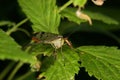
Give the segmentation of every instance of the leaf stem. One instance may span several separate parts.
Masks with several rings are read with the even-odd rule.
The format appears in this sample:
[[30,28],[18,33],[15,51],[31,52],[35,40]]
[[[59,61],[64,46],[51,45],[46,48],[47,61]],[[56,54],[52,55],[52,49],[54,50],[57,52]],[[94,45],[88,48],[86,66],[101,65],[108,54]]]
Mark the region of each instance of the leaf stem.
[[15,68],[10,75],[7,80],[12,80],[17,71],[19,70],[24,63],[23,62],[19,62],[16,66]]
[[58,11],[59,13],[63,10],[68,6],[71,4],[72,4],[72,2],[74,1],[70,0],[61,7],[60,8]]
[[29,71],[23,75],[22,76],[17,78],[16,80],[23,80],[27,77],[33,73],[34,72]]
[[27,18],[23,20],[14,26],[9,30],[5,33],[8,35],[9,35],[13,32],[17,30],[17,28],[23,24],[28,21],[28,18]]
[[[21,67],[24,63],[20,61],[16,66],[9,76],[7,80],[12,80],[16,73]],[[25,52],[28,52],[31,48],[31,46],[30,46],[26,48]]]
[[27,36],[31,37],[29,36],[31,36],[29,32],[26,30],[22,28],[18,28],[15,30],[20,31],[24,32]]
[[0,80],[4,80],[3,79],[12,68],[15,64],[15,62],[13,62],[9,63],[9,64],[0,74]]

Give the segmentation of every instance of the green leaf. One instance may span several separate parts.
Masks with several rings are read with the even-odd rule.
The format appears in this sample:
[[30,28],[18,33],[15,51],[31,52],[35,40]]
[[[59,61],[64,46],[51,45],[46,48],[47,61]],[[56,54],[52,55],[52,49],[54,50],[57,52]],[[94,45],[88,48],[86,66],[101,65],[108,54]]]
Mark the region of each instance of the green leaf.
[[[63,47],[62,50],[63,48],[62,53],[60,49],[60,51],[57,51],[57,53],[55,61],[53,65],[51,65],[43,75],[45,75],[46,79],[47,80],[73,80],[74,78],[75,73],[78,73],[79,69],[79,65],[80,66],[78,62],[79,58],[78,54],[74,52],[74,51],[67,47]],[[48,63],[46,65],[50,62],[48,60]]]
[[73,5],[76,6],[84,7],[85,3],[86,5],[87,0],[70,0],[73,1]]
[[60,13],[62,17],[64,17],[68,18],[69,21],[72,21],[78,24],[82,23],[80,22],[85,22],[85,20],[81,19],[76,16],[76,9],[71,8],[67,8],[65,9]]
[[[91,19],[96,20],[102,21],[103,22],[107,24],[113,24],[118,25],[119,23],[117,20],[113,19],[110,17],[106,15],[100,13],[88,11],[82,11],[91,17]],[[93,22],[93,24],[94,24],[94,23]]]
[[[94,20],[102,21],[103,23],[110,24],[118,25],[120,23],[118,21],[106,15],[99,13],[89,11],[85,10],[83,10],[83,13],[88,14],[86,15],[90,16],[91,19]],[[64,9],[61,13],[61,16],[64,17],[68,18],[69,21],[72,21],[78,24],[82,23],[80,22],[85,22],[85,20],[81,19],[76,16],[76,10],[78,9],[72,8],[68,8]],[[94,25],[94,22],[93,23]]]
[[41,32],[39,31],[54,33],[58,33],[58,28],[60,21],[60,15],[59,15],[57,10],[58,10],[57,6],[56,5],[56,0],[46,0],[48,1],[44,0],[35,0],[37,1],[33,0],[18,0],[20,5],[27,16],[29,18],[33,24],[32,28],[33,26],[33,29],[37,32]]
[[115,47],[98,46],[82,46],[84,47],[80,47],[77,49],[80,53],[80,59],[82,63],[81,62],[81,66],[86,68],[86,72],[87,70],[89,74],[90,75],[92,76],[93,74],[96,78],[104,80],[120,80],[120,50]]
[[22,51],[21,48],[10,36],[6,35],[6,33],[1,30],[0,31],[0,39],[1,37],[0,42],[0,59],[3,59],[1,60],[6,59],[10,59],[16,61],[20,60],[20,61],[29,63],[34,64],[36,61],[32,55],[28,54],[27,53]]

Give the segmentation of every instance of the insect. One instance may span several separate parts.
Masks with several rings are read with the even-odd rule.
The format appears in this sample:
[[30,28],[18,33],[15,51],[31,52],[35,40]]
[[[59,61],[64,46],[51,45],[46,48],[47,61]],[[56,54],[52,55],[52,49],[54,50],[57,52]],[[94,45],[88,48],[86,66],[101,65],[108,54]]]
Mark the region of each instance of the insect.
[[92,0],[93,3],[99,6],[102,6],[105,0]]
[[49,33],[39,32],[41,33],[37,33],[36,36],[37,37],[32,37],[32,40],[37,43],[51,44],[55,49],[57,49],[61,48],[64,44],[65,41],[68,45],[69,46],[72,48],[72,44],[69,42],[67,38],[63,38],[63,36],[56,34]]

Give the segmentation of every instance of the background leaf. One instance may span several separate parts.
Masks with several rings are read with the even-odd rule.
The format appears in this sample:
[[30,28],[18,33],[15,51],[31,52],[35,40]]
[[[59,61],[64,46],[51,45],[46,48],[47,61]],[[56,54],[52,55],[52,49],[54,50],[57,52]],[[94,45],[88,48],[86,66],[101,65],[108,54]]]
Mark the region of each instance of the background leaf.
[[[102,21],[103,23],[110,24],[118,25],[120,23],[116,20],[111,18],[110,17],[103,14],[89,11],[85,10],[83,10],[83,13],[88,14],[86,15],[90,16],[91,19],[94,20]],[[78,9],[72,8],[67,8],[61,12],[61,16],[68,18],[68,20],[72,21],[78,24],[82,23],[80,22],[85,22],[85,20],[83,20],[77,17],[76,14],[76,10]],[[93,24],[94,24],[94,23],[93,22]]]
[[0,59],[9,59],[17,61],[20,60],[20,61],[29,63],[33,64],[37,61],[33,58],[33,56],[22,51],[21,48],[12,38],[5,34],[6,33],[1,30],[0,31]]
[[113,24],[118,25],[119,23],[117,20],[113,19],[106,15],[100,13],[88,11],[84,11],[84,13],[88,14],[93,20],[99,20],[107,24]]
[[58,33],[58,28],[60,21],[60,17],[57,11],[56,0],[46,0],[48,1],[44,0],[35,0],[37,1],[31,0],[18,0],[20,5],[27,16],[31,21],[33,24],[33,26],[32,26],[35,31],[38,32],[42,31],[45,32]]
[[84,6],[87,1],[88,0],[70,0],[73,1],[74,6],[77,6],[84,7]]
[[84,47],[79,47],[78,49],[80,53],[80,59],[82,63],[81,62],[81,66],[86,68],[86,71],[88,71],[89,75],[93,76],[91,75],[93,75],[99,79],[108,80],[119,80],[120,78],[120,50],[115,47],[111,47],[99,46],[82,46]]
[[[79,67],[79,63],[78,62],[79,58],[78,54],[73,51],[69,48],[67,47],[63,47],[62,53],[61,51],[57,51],[57,54],[56,59],[53,65],[50,66],[44,74],[46,78],[46,80],[73,80],[74,78],[75,73],[78,73]],[[50,62],[46,63],[46,66],[48,63]]]
[[85,22],[85,20],[81,19],[76,16],[76,10],[75,10],[71,8],[67,8],[65,9],[60,13],[62,17],[66,17],[69,21],[72,21],[78,24],[82,23],[80,22]]

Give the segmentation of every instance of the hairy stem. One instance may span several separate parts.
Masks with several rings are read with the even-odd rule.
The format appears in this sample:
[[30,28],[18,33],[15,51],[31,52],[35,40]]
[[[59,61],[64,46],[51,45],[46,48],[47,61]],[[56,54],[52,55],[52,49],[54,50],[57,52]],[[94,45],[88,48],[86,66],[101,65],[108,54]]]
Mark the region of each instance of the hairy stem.
[[22,80],[31,75],[33,72],[29,71],[23,75],[22,76],[17,78],[16,80]]
[[20,28],[15,29],[18,31],[22,31],[23,32],[29,37],[31,36],[29,32],[27,30]]
[[[20,61],[16,66],[7,79],[8,80],[13,80],[13,78],[18,70],[22,67],[24,63]],[[31,46],[30,46],[26,48],[25,52],[29,52],[29,51],[31,48]]]
[[12,68],[15,64],[15,62],[13,62],[9,63],[9,64],[0,74],[0,80],[4,80],[3,79]]
[[27,18],[23,20],[14,26],[9,30],[5,33],[8,35],[9,35],[13,32],[17,30],[17,28],[29,20]]
[[72,4],[72,1],[70,0],[61,7],[60,8],[58,11],[59,13],[71,4]]
[[13,78],[16,73],[21,67],[24,63],[23,62],[19,62],[14,69],[9,76],[7,80],[13,80]]

